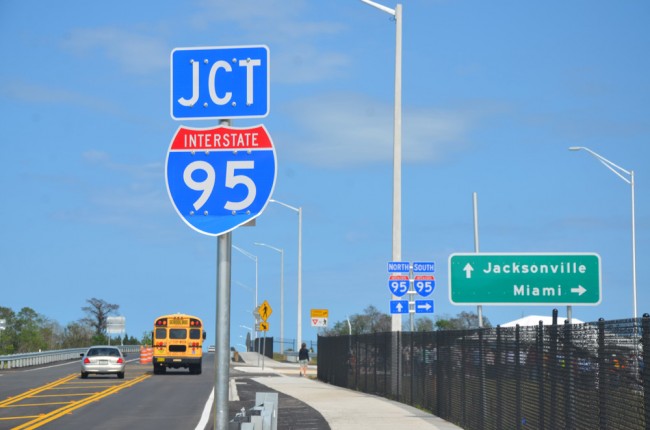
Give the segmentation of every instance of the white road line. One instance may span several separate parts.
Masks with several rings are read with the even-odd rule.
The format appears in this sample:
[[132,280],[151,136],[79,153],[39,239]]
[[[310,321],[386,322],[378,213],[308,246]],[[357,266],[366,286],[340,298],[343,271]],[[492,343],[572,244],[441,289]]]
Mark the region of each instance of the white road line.
[[213,388],[204,407],[204,409],[199,422],[195,428],[195,430],[205,430],[209,420],[215,393],[214,388]]

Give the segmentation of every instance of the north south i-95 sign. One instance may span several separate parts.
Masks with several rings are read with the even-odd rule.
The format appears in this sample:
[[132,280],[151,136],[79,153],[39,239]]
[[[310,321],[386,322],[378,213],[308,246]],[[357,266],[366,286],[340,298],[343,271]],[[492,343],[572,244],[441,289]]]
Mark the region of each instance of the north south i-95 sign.
[[600,255],[592,253],[524,253],[520,254],[508,253],[501,254],[491,253],[468,253],[464,254],[452,254],[449,258],[450,301],[454,304],[541,305],[598,305],[601,301],[601,282]]
[[165,173],[168,192],[174,207],[183,221],[193,229],[206,235],[217,236],[228,232],[260,215],[268,203],[275,185],[277,166],[275,150],[271,138],[263,125],[249,128],[238,128],[223,126],[201,129],[197,128],[179,127],[171,142],[167,156]]

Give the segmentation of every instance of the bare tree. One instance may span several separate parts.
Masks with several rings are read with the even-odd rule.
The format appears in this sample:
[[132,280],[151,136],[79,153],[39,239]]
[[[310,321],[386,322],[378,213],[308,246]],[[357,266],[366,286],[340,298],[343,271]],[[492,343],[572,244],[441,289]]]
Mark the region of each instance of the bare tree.
[[420,332],[429,332],[434,331],[434,321],[427,317],[420,317],[415,320],[415,331]]
[[110,304],[102,299],[92,298],[87,300],[88,306],[81,307],[87,316],[81,320],[85,324],[93,328],[96,335],[100,336],[104,334],[107,326],[107,317],[114,313],[119,309],[119,305],[115,304]]
[[[380,311],[375,306],[371,305],[364,309],[364,314],[354,314],[349,317],[350,323],[352,330],[352,334],[365,334],[379,332],[387,332],[391,331],[391,319],[390,315]],[[324,336],[341,335],[345,335],[349,334],[349,328],[347,320],[335,323],[333,327],[329,329],[325,329],[321,332]]]
[[[438,317],[436,319],[435,325],[438,330],[458,330],[478,328],[478,314],[471,312],[462,311],[454,318],[449,318],[448,316]],[[487,317],[483,316],[483,327],[491,327],[491,324]]]

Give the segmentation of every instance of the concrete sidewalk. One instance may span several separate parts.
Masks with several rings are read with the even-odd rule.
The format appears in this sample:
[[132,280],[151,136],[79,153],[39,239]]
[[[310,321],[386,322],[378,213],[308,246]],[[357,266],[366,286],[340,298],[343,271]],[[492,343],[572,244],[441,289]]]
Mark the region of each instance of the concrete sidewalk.
[[253,373],[269,373],[269,376],[255,376],[253,380],[270,388],[302,401],[315,409],[322,415],[333,430],[354,430],[362,428],[389,429],[407,428],[411,430],[461,430],[461,428],[431,414],[398,402],[348,389],[338,387],[312,379],[316,374],[316,367],[311,365],[308,374],[313,377],[299,377],[298,365],[294,363],[282,363],[265,358],[263,371],[261,366],[257,366],[258,360],[258,353],[240,353],[245,364],[234,364],[236,370]]

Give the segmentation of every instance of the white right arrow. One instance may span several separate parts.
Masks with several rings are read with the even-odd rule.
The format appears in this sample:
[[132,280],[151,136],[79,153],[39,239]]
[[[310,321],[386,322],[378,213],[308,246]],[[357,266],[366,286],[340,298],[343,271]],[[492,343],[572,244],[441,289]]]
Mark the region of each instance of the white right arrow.
[[472,272],[474,269],[471,265],[470,263],[467,263],[463,269],[463,271],[465,271],[467,280],[468,279],[470,279],[472,275]]
[[421,304],[416,307],[419,309],[423,309],[427,310],[427,311],[431,309],[432,306],[431,305],[429,302],[424,303],[426,304]]
[[571,288],[571,292],[574,293],[578,293],[580,296],[587,291],[583,286],[580,285],[576,288]]

